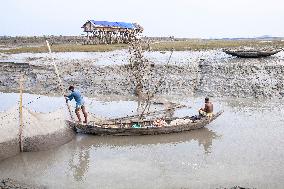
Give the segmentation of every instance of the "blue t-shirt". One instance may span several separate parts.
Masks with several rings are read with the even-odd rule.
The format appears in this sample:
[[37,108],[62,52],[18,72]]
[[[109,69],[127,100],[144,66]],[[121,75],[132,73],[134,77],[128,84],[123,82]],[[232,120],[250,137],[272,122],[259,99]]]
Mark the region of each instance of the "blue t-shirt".
[[71,101],[74,97],[74,101],[75,100],[77,105],[82,105],[84,102],[83,98],[81,94],[78,90],[74,90],[68,97],[67,95],[68,100],[70,100]]

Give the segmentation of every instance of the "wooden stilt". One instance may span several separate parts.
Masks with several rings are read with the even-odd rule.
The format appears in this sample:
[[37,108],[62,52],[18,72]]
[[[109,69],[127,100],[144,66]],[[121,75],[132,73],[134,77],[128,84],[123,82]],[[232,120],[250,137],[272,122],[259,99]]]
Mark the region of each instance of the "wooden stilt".
[[19,142],[20,152],[23,152],[22,134],[23,132],[23,85],[24,79],[22,75],[19,82],[20,86],[19,91],[20,89],[20,95],[19,110],[19,126],[20,124],[19,131]]

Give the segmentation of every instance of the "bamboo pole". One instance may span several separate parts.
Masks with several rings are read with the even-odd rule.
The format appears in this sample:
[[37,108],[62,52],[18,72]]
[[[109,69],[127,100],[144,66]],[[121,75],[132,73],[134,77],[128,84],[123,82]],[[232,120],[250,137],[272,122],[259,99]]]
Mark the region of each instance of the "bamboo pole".
[[[62,93],[63,96],[65,92],[64,91],[64,90],[61,78],[60,77],[58,69],[54,61],[52,61],[55,71],[55,72],[57,76],[57,80],[58,78],[59,83]],[[66,105],[70,115],[71,120],[74,121],[74,120],[71,110],[70,106],[68,102],[69,101],[66,101]],[[48,46],[48,48],[50,56],[52,52],[51,51],[50,45],[48,41],[46,39],[47,48]]]
[[20,125],[19,132],[19,142],[20,152],[23,152],[22,134],[23,130],[23,83],[24,79],[22,75],[19,82],[20,86],[19,91],[20,89],[20,95],[19,110],[19,121]]
[[[145,116],[149,116],[159,114],[166,113],[164,112],[174,110],[182,108],[187,107],[186,105],[178,105],[168,108],[160,110],[148,112],[143,115]],[[136,115],[132,115],[118,118],[109,119],[106,121],[115,121],[127,119],[139,117],[138,118],[142,115],[140,114],[134,114]],[[190,108],[189,106],[188,108]]]

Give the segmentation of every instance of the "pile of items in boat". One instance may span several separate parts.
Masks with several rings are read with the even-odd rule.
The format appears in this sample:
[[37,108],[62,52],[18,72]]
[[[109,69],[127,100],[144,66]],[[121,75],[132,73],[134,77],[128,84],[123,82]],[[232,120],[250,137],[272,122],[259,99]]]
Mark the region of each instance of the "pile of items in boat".
[[[168,124],[165,120],[161,119],[156,119],[151,125],[147,126],[146,127],[146,128],[159,127],[174,126],[188,124],[193,122],[193,120],[188,118],[187,119],[183,118],[179,118],[181,119],[177,119],[170,121]],[[138,123],[134,123],[132,126],[132,128],[141,128],[142,126]]]

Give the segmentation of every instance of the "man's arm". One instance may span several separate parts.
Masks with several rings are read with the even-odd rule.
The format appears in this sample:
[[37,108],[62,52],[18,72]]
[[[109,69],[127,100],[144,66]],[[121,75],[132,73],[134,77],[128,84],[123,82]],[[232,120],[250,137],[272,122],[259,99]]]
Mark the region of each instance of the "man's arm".
[[74,97],[73,92],[69,95],[64,95],[64,96],[66,99],[66,101],[70,100],[71,101]]

